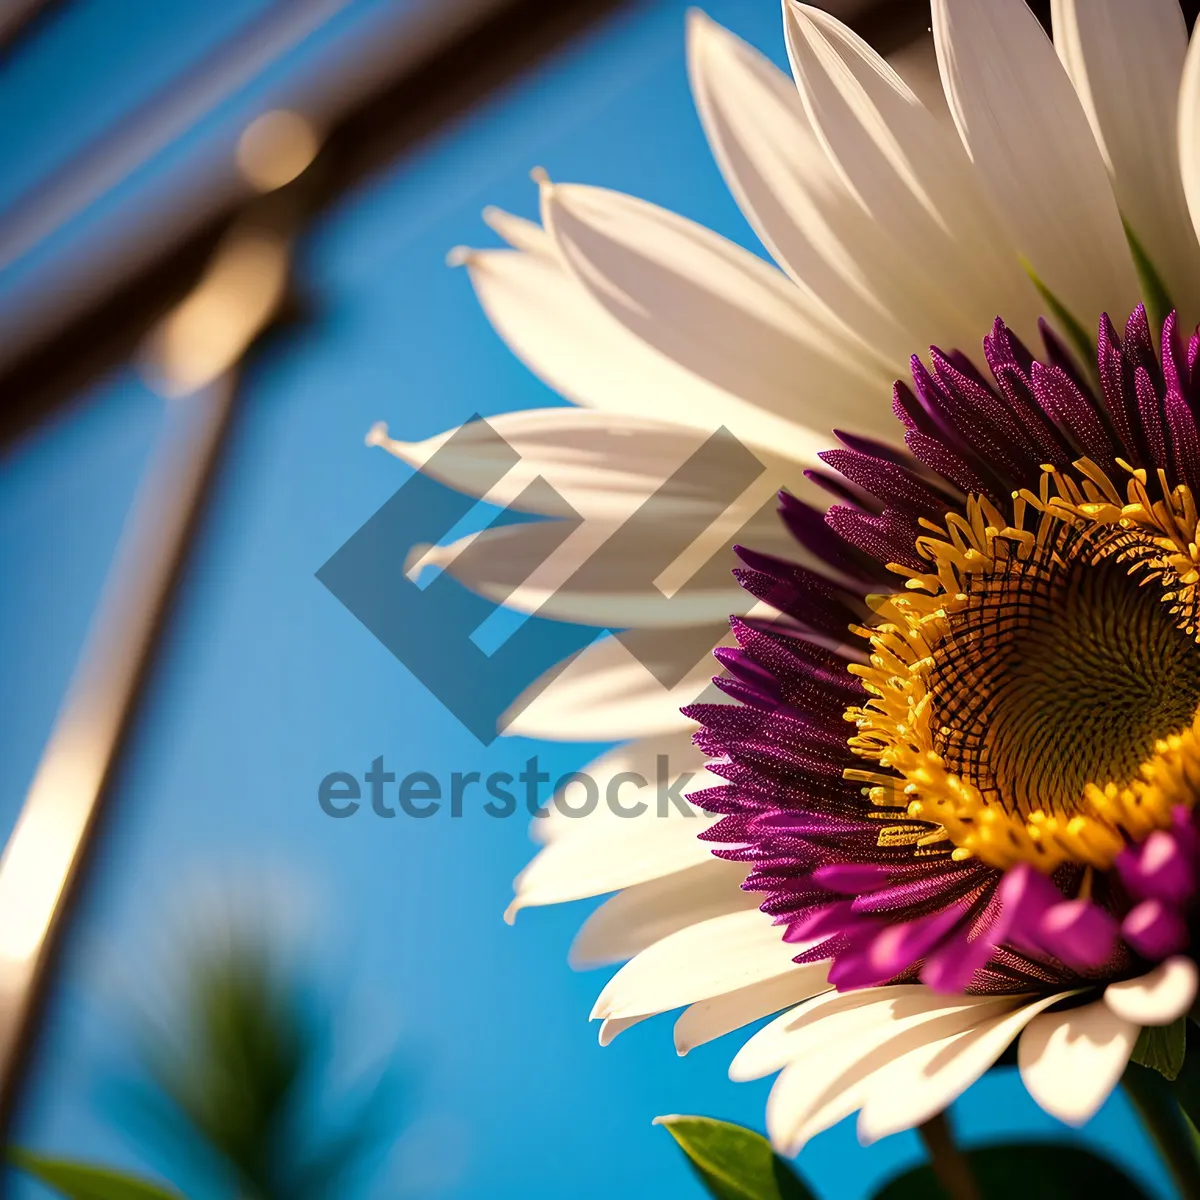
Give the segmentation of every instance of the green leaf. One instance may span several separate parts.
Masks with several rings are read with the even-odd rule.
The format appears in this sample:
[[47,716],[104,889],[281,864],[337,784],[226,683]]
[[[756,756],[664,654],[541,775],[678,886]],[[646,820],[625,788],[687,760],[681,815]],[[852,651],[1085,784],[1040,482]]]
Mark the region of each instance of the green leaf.
[[10,1149],[8,1158],[12,1164],[31,1175],[69,1200],[181,1200],[179,1193],[143,1179],[78,1162],[48,1158],[17,1149]]
[[775,1154],[765,1137],[741,1126],[708,1118],[688,1116],[667,1116],[658,1118],[655,1123],[664,1125],[686,1154],[694,1170],[710,1194],[718,1200],[815,1200],[814,1195],[789,1164]]
[[1176,1081],[1183,1066],[1186,1050],[1186,1018],[1180,1018],[1170,1025],[1158,1027],[1149,1026],[1143,1027],[1131,1056],[1133,1061],[1156,1071],[1169,1081]]
[[1123,221],[1126,235],[1140,283],[1148,314],[1152,322],[1160,328],[1174,307],[1166,286],[1159,273],[1127,221]]
[[1196,1023],[1197,1018],[1193,1015],[1186,1027],[1185,1039],[1187,1044],[1184,1060],[1177,1078],[1171,1082],[1171,1089],[1177,1101],[1193,1126],[1200,1129],[1200,1028]]
[[[1084,1148],[1069,1143],[1032,1142],[983,1147],[964,1152],[984,1200],[1089,1200],[1102,1196],[1107,1200],[1147,1200],[1147,1194],[1131,1179],[1112,1163]],[[944,1195],[930,1166],[923,1165],[891,1181],[876,1195],[875,1200],[933,1200]]]
[[1079,365],[1090,374],[1095,372],[1097,351],[1095,338],[1066,307],[1058,297],[1040,278],[1030,262],[1022,257],[1021,262],[1028,276],[1058,322],[1079,359]]

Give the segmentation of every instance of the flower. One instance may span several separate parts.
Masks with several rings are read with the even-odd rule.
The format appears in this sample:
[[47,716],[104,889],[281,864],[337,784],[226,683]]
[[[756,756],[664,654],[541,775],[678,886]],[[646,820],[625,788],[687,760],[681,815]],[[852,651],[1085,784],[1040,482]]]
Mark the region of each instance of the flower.
[[811,546],[832,528],[841,539],[825,573],[745,550],[742,585],[783,614],[777,622],[734,620],[739,648],[716,651],[728,674],[717,682],[740,704],[691,706],[719,785],[690,798],[722,819],[700,835],[724,857],[750,865],[746,882],[805,964],[838,990],[791,1011],[752,1039],[733,1066],[739,1078],[783,1068],[768,1117],[778,1144],[794,1152],[815,1132],[861,1107],[860,1132],[868,1140],[932,1117],[1020,1036],[1018,1059],[1028,1090],[1051,1113],[1073,1124],[1088,1120],[1123,1072],[1143,1026],[1170,1025],[1190,1009],[1198,983],[1190,930],[1200,857],[1193,807],[1200,792],[1200,551],[1192,480],[1200,480],[1200,444],[1193,409],[1200,404],[1200,332],[1184,343],[1172,313],[1156,355],[1144,307],[1137,308],[1120,338],[1106,315],[1100,323],[1095,386],[1079,373],[1049,330],[1045,360],[1037,361],[1000,320],[984,344],[990,379],[961,356],[932,351],[930,368],[915,358],[912,388],[898,383],[894,397],[910,456],[851,437],[823,461],[858,489],[855,502],[820,513],[784,497],[792,530]]
[[[522,459],[487,499],[539,509],[527,485],[540,476],[582,521],[551,565],[532,524],[429,552],[468,585],[526,611],[693,644],[734,611],[733,632],[720,650],[726,705],[692,704],[707,672],[701,665],[664,686],[614,637],[597,642],[518,707],[507,732],[579,740],[635,739],[591,768],[600,786],[630,770],[651,778],[662,755],[683,775],[716,756],[691,797],[695,817],[535,821],[544,848],[518,881],[513,909],[617,892],[587,920],[573,952],[581,965],[627,961],[596,1003],[603,1041],[649,1015],[684,1007],[675,1032],[681,1052],[783,1009],[734,1059],[736,1078],[780,1071],[767,1114],[774,1141],[793,1153],[814,1133],[859,1108],[866,1138],[908,1126],[941,1109],[1018,1037],[1022,1073],[1036,1100],[1065,1121],[1085,1121],[1119,1078],[1142,1026],[1169,1025],[1192,1004],[1197,973],[1186,943],[1196,850],[1190,813],[1195,664],[1190,615],[1200,445],[1193,414],[1197,345],[1180,334],[1200,317],[1200,61],[1175,0],[1055,0],[1053,45],[1022,0],[933,0],[933,36],[949,115],[830,15],[787,0],[783,19],[795,85],[728,32],[698,14],[688,24],[689,67],[700,116],[727,183],[780,270],[684,219],[625,195],[540,179],[542,224],[486,213],[513,250],[459,252],[490,320],[520,358],[578,407],[510,414],[490,422]],[[578,569],[717,427],[727,427],[767,468],[741,501],[744,600],[714,586],[689,605],[665,608],[638,560],[605,588],[583,587]],[[674,499],[660,526],[726,513],[728,496],[718,486]],[[477,463],[467,445],[435,467],[447,482],[479,495]],[[373,438],[416,466],[446,441],[403,443]],[[763,492],[785,487],[782,524],[763,516]],[[1122,338],[1101,315],[1135,313]],[[826,454],[828,425],[856,431]]]

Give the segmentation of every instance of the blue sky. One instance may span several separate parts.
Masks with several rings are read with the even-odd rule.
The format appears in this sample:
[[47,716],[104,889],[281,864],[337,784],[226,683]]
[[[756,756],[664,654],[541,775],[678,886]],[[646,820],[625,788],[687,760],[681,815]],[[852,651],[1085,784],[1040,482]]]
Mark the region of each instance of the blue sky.
[[[724,1077],[738,1034],[678,1060],[665,1018],[642,1023],[602,1051],[586,1018],[604,973],[573,974],[565,952],[588,904],[524,912],[513,929],[501,922],[514,877],[533,851],[522,819],[496,821],[470,808],[462,819],[330,821],[316,803],[319,781],[332,770],[361,775],[380,754],[396,773],[517,770],[533,752],[553,775],[585,765],[599,748],[501,740],[484,749],[318,584],[313,573],[403,482],[404,468],[362,440],[380,418],[404,439],[430,436],[471,416],[560,402],[511,357],[477,308],[465,274],[443,265],[449,246],[494,242],[477,214],[488,202],[534,216],[529,168],[629,191],[682,212],[758,250],[708,155],[688,94],[683,53],[683,2],[642,2],[514,84],[325,216],[301,248],[298,279],[316,318],[257,358],[246,380],[229,454],[115,795],[112,819],[54,992],[44,1042],[18,1131],[26,1145],[120,1163],[156,1165],[122,1129],[106,1097],[131,1052],[134,1004],[156,994],[177,925],[219,918],[213,891],[255,908],[289,910],[324,986],[341,1003],[345,1065],[400,1047],[411,1067],[415,1120],[371,1194],[541,1199],[700,1195],[654,1115],[690,1111],[761,1125],[766,1085],[733,1085]],[[65,686],[127,507],[162,420],[161,402],[121,369],[0,461],[0,821],[11,825]],[[0,192],[3,206],[262,4],[79,2],[0,76],[0,106],[25,115],[0,129],[8,172]],[[799,1166],[825,1196],[855,1200],[920,1151],[909,1134],[861,1151],[846,1123],[806,1148]],[[1008,1072],[991,1075],[954,1109],[965,1140],[1006,1133],[1059,1133]],[[1084,1135],[1165,1192],[1165,1182],[1122,1097],[1113,1099]],[[706,11],[781,60],[777,5],[770,0],[713,0]]]

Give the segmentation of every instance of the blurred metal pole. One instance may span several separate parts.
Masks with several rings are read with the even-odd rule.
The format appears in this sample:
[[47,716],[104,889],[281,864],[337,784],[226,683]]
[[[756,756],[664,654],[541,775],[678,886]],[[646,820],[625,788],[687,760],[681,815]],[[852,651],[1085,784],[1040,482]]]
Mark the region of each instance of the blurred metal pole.
[[[197,286],[160,324],[146,344],[142,372],[165,399],[165,427],[135,498],[78,666],[14,830],[0,860],[0,1141],[10,1121],[37,1027],[39,1007],[71,895],[85,865],[104,797],[217,461],[234,401],[236,364],[257,334],[271,321],[285,295],[294,206],[282,197],[266,197],[227,234]],[[277,134],[260,140],[258,169],[289,162],[287,149],[309,145],[302,125],[277,121]],[[302,170],[315,152],[315,145],[290,162]]]
[[29,1033],[67,900],[85,855],[100,806],[168,598],[226,426],[235,389],[231,374],[185,399],[168,402],[167,427],[139,493],[116,556],[79,665],[11,837],[0,860],[0,1137],[6,1132],[29,1048]]

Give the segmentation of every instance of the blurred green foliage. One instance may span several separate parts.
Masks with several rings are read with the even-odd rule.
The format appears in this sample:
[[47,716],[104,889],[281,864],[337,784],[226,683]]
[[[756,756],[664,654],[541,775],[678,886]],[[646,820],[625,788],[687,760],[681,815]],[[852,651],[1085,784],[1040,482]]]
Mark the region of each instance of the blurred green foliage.
[[[176,1013],[145,1031],[139,1072],[121,1087],[119,1098],[130,1123],[155,1154],[190,1177],[198,1172],[213,1180],[216,1191],[243,1200],[330,1200],[348,1195],[392,1143],[401,1122],[400,1087],[394,1063],[334,1094],[331,1078],[334,1013],[297,970],[284,968],[263,939],[239,934],[188,956]],[[72,1200],[162,1200],[179,1194],[150,1183],[83,1164],[14,1151],[9,1161]]]

